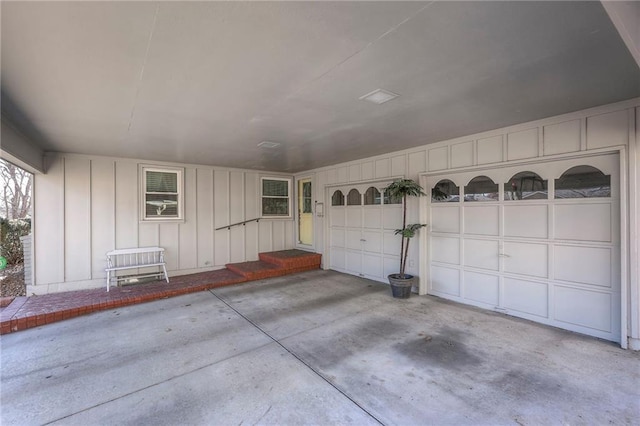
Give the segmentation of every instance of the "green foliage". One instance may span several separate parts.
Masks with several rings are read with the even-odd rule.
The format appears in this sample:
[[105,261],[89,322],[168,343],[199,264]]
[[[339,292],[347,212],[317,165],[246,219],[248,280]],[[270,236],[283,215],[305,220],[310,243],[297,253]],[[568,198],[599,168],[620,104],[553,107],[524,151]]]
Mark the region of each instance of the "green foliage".
[[8,264],[14,264],[24,262],[24,255],[20,237],[27,235],[31,232],[31,223],[30,219],[22,219],[8,220],[4,218],[0,218],[0,255],[6,258]]
[[386,189],[390,196],[401,198],[406,201],[406,197],[411,196],[417,197],[425,195],[422,187],[416,182],[410,179],[399,179],[390,184]]
[[404,229],[399,229],[395,230],[395,235],[402,235],[403,238],[413,238],[418,230],[421,228],[426,226],[426,224],[409,224],[411,225],[407,225]]

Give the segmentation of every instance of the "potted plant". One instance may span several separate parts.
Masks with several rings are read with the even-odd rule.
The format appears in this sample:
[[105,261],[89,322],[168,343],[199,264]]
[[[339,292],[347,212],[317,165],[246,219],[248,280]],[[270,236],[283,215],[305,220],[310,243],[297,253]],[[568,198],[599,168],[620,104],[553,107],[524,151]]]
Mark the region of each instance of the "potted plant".
[[425,195],[422,187],[416,182],[410,179],[399,179],[390,184],[385,190],[386,195],[390,197],[402,199],[403,205],[403,217],[402,228],[395,231],[395,235],[401,235],[400,267],[400,272],[388,276],[392,291],[393,297],[400,298],[410,298],[411,290],[415,282],[415,277],[405,273],[407,259],[410,239],[414,237],[419,229],[427,225],[425,224],[406,224],[407,206],[407,197],[419,197]]

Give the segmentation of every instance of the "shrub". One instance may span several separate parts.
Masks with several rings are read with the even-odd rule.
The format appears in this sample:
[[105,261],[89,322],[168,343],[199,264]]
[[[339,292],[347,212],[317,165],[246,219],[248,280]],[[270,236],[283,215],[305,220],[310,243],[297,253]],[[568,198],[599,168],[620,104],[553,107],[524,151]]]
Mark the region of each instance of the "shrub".
[[20,237],[30,234],[31,228],[31,223],[30,219],[22,219],[8,220],[4,218],[0,218],[0,255],[6,258],[8,264],[14,264],[24,262],[24,255]]

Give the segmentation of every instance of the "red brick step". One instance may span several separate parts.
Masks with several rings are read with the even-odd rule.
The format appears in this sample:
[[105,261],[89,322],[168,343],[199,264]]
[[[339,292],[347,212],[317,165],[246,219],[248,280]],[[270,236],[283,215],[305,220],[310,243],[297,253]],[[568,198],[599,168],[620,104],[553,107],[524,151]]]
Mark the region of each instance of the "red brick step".
[[321,259],[321,254],[312,253],[296,249],[286,250],[272,252],[260,253],[259,256],[260,260],[278,265],[286,269],[296,269],[308,267],[312,267],[316,269],[320,267]]
[[300,250],[292,249],[258,254],[260,261],[254,261],[230,264],[224,265],[230,270],[250,280],[255,280],[311,270],[320,268],[321,255]]
[[235,273],[244,277],[248,280],[256,280],[278,276],[284,275],[286,272],[281,268],[271,263],[260,261],[251,261],[239,263],[229,264],[225,265],[227,269]]

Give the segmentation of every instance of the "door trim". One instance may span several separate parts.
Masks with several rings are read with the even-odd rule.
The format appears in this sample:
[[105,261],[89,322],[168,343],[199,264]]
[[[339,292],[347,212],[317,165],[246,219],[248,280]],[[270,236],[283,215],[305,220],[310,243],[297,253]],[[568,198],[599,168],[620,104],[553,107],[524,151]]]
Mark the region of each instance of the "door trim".
[[[295,208],[294,212],[295,218],[294,224],[295,230],[295,247],[302,250],[311,251],[315,252],[316,240],[315,236],[316,230],[316,216],[315,205],[317,201],[316,191],[314,190],[315,182],[314,175],[306,175],[302,176],[294,176],[294,198]],[[307,180],[311,182],[312,198],[312,208],[311,219],[312,223],[311,227],[312,231],[312,244],[302,244],[300,241],[300,225],[299,220],[300,216],[299,207],[299,182]]]

